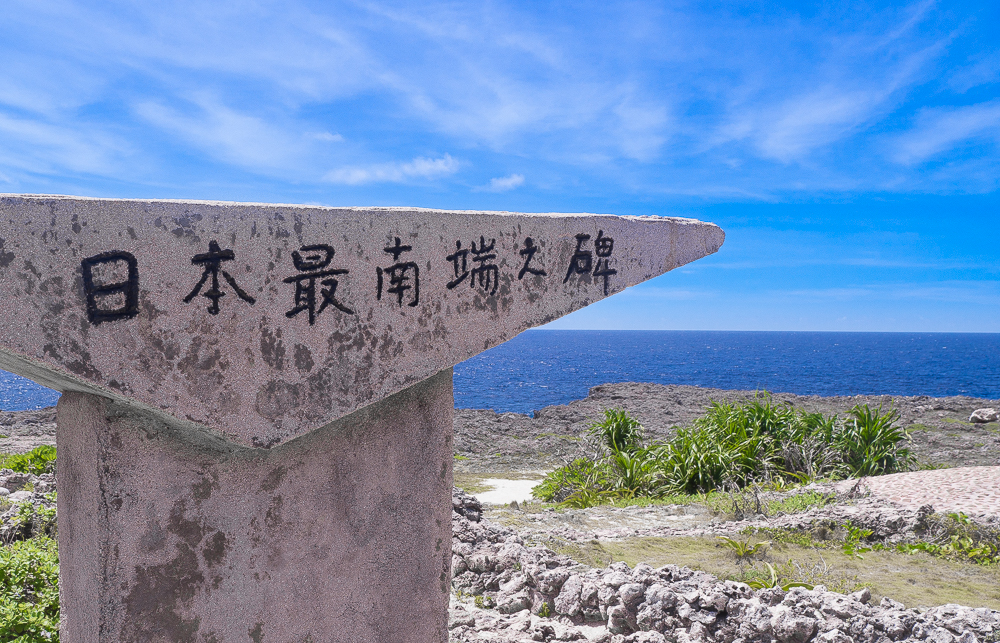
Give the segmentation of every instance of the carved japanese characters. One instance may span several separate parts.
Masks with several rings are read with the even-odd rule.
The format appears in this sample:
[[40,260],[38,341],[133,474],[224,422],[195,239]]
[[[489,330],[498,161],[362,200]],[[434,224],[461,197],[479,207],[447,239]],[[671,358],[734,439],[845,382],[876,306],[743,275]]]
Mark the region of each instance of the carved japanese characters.
[[[686,219],[306,207],[184,202],[127,201],[0,196],[0,310],[0,366],[62,390],[80,390],[126,400],[178,420],[196,422],[246,445],[275,446],[413,384],[521,332],[718,249],[723,233],[715,226]],[[26,328],[23,319],[40,319]]]

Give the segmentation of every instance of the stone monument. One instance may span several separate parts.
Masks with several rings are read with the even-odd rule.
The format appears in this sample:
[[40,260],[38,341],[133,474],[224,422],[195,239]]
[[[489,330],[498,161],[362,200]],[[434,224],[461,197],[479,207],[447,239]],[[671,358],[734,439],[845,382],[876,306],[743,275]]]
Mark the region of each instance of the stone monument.
[[451,367],[519,333],[718,250],[725,236],[717,226],[688,219],[383,208],[347,208],[211,202],[112,200],[27,195],[0,195],[0,366],[62,392],[57,414],[62,636],[63,643],[445,642],[450,573],[453,397]]

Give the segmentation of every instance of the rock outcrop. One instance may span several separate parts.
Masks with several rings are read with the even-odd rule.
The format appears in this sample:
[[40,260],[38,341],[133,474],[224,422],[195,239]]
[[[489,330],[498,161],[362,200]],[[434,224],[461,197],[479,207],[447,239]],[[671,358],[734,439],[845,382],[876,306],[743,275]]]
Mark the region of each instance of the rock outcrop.
[[947,605],[920,612],[887,598],[875,606],[867,589],[848,595],[827,591],[825,587],[754,590],[743,582],[723,581],[707,573],[673,565],[655,569],[642,563],[633,568],[620,561],[600,570],[583,566],[540,545],[529,545],[512,529],[483,520],[474,499],[457,490],[454,495],[452,584],[455,595],[451,613],[451,642],[601,641],[607,643],[717,642],[766,643],[873,643],[887,641],[923,641],[945,643],[995,640],[1000,630],[1000,611]]

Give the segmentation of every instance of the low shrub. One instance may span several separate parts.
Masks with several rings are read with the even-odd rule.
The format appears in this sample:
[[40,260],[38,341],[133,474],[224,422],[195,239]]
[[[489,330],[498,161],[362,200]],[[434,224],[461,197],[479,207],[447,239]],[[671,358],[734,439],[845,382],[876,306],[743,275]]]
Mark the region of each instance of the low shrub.
[[993,565],[1000,564],[1000,530],[979,525],[971,520],[962,512],[931,516],[928,520],[928,540],[920,542],[899,544],[896,549],[905,553],[913,553],[920,551],[942,558],[961,561],[966,560],[983,565]]
[[550,473],[533,493],[538,499],[579,507],[639,497],[658,498],[677,493],[695,494],[721,490],[737,491],[757,484],[782,489],[792,482],[807,482],[814,479],[877,475],[911,469],[916,461],[906,445],[910,437],[898,424],[900,416],[895,410],[871,409],[866,404],[853,407],[846,418],[793,410],[789,405],[775,404],[765,392],[750,401],[735,403],[713,403],[691,428],[678,428],[672,441],[645,445],[643,427],[623,409],[605,409],[603,419],[589,427],[592,453]]
[[14,543],[0,547],[0,642],[33,643],[57,643],[59,638],[59,624],[58,557],[56,541],[47,537],[39,537]]
[[640,423],[626,411],[622,409],[604,409],[604,420],[590,424],[589,431],[591,437],[596,438],[602,447],[612,452],[630,452],[641,448],[644,440],[644,434]]
[[38,475],[54,472],[56,460],[56,448],[49,445],[42,445],[24,454],[13,454],[0,457],[0,469],[5,468],[21,473]]
[[607,465],[590,458],[578,458],[570,463],[548,474],[539,485],[534,488],[532,492],[535,497],[545,502],[564,503],[575,495],[587,496],[609,490],[611,483],[611,472]]
[[916,462],[915,456],[902,444],[910,438],[905,430],[896,425],[901,415],[894,408],[884,413],[881,407],[872,411],[867,405],[859,405],[850,410],[848,418],[834,439],[848,476],[855,477],[881,475],[911,468]]

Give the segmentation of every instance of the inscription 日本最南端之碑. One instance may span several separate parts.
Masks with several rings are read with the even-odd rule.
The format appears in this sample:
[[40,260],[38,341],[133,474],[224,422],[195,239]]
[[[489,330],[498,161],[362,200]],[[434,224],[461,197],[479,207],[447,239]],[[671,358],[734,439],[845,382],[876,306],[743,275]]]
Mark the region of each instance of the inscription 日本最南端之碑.
[[203,424],[242,444],[267,447],[277,445],[394,393],[520,333],[719,249],[723,232],[712,224],[682,218],[428,210],[399,208],[350,208],[209,202],[118,200],[9,195],[0,197],[0,285],[7,314],[0,316],[0,366],[60,390],[87,391],[126,400],[178,419]]

